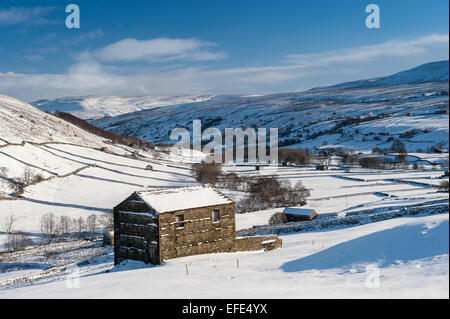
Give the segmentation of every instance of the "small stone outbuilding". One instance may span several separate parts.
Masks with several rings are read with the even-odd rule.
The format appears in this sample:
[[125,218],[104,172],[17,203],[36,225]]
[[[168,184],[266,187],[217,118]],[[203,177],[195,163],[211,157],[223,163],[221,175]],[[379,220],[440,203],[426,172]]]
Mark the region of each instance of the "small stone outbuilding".
[[326,164],[319,164],[317,165],[316,166],[316,170],[326,171],[329,170],[329,166]]
[[283,214],[287,215],[286,216],[289,222],[306,221],[314,220],[313,219],[317,217],[317,213],[314,209],[310,208],[291,207],[283,209]]

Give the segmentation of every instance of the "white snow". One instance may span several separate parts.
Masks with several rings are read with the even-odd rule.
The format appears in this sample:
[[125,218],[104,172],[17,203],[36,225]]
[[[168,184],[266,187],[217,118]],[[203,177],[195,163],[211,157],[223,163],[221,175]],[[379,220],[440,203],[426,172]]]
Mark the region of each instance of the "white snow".
[[38,143],[49,142],[59,142],[70,143],[93,147],[98,147],[107,146],[99,137],[82,130],[75,126],[51,115],[45,113],[26,103],[5,95],[0,94],[0,139],[4,144],[9,143],[20,143],[27,141]]
[[36,107],[44,111],[58,111],[67,112],[84,119],[90,119],[113,116],[155,108],[171,105],[186,104],[205,101],[213,96],[194,95],[192,96],[144,96],[132,97],[110,96],[67,97],[50,100],[41,100],[30,103]]
[[[78,288],[69,289],[64,280],[12,289],[0,290],[0,297],[5,298],[213,298],[423,298],[449,298],[448,214],[434,216],[395,219],[346,229],[318,232],[300,233],[282,236],[283,248],[268,252],[248,252],[201,255],[169,260],[159,267],[146,266],[142,263],[130,261],[116,267],[110,273],[90,273],[83,269]],[[190,270],[186,276],[186,266]]]
[[204,185],[202,186],[197,186],[174,188],[158,189],[147,191],[139,191],[137,194],[147,203],[159,213],[169,212],[188,209],[198,207],[204,207],[232,203],[232,201],[220,193],[215,188]]

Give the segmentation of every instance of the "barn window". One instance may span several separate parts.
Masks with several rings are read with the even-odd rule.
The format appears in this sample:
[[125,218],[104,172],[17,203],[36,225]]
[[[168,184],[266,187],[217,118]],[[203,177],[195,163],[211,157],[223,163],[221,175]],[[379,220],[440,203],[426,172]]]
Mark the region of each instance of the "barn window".
[[177,215],[176,218],[176,222],[177,224],[176,228],[179,229],[183,229],[184,227],[184,215]]
[[220,222],[220,219],[219,210],[214,210],[212,214],[213,216],[212,215],[213,219],[213,222]]

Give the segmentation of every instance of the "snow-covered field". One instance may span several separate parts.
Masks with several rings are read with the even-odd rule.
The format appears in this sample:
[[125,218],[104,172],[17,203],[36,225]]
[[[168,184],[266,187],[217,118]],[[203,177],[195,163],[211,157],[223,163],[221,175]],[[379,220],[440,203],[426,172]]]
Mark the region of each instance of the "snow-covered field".
[[[19,217],[18,230],[34,233],[39,232],[39,223],[41,216],[51,212],[57,217],[64,215],[74,218],[81,216],[85,217],[94,213],[99,215],[106,214],[121,201],[135,191],[164,186],[180,186],[191,185],[195,183],[189,170],[171,167],[155,163],[151,163],[153,171],[144,170],[149,162],[106,153],[101,151],[77,146],[57,144],[49,144],[37,147],[27,144],[23,146],[12,146],[5,149],[26,148],[26,155],[23,163],[11,158],[5,157],[0,166],[17,167],[9,171],[9,177],[19,177],[26,165],[31,165],[36,172],[43,172],[51,176],[59,176],[56,174],[69,172],[88,166],[87,168],[73,175],[66,177],[59,177],[27,187],[20,199],[0,201],[0,211],[3,217],[11,213]],[[46,151],[45,156],[38,157]],[[40,160],[33,160],[36,156]]]
[[[442,192],[437,192],[435,187],[442,181],[443,170],[425,170],[421,171],[405,170],[373,170],[355,169],[347,173],[345,169],[335,169],[328,171],[318,171],[313,167],[281,167],[276,169],[267,167],[258,172],[248,168],[225,166],[224,170],[238,173],[242,175],[255,177],[265,175],[277,174],[281,179],[289,181],[294,184],[300,181],[310,191],[311,195],[305,208],[314,208],[318,214],[335,213],[336,214],[372,208],[401,205],[407,203],[426,202],[440,199],[448,200],[448,193]],[[266,225],[273,213],[283,211],[278,208],[259,212],[255,212],[238,215],[237,220],[237,229],[249,228],[255,225]],[[238,199],[242,198],[245,194],[241,192],[222,191],[229,196]]]
[[[19,261],[7,262],[0,277],[0,296],[7,298],[86,298],[122,297],[129,298],[227,298],[270,298],[275,292],[277,298],[356,297],[448,297],[448,214],[435,216],[395,219],[355,227],[282,235],[283,248],[275,251],[203,255],[171,260],[159,267],[151,267],[132,262],[114,268],[112,251],[98,247],[64,250],[48,261],[38,252],[21,255]],[[44,172],[62,174],[87,165],[92,165],[75,175],[55,178],[26,188],[22,199],[0,201],[1,216],[13,213],[18,219],[18,227],[32,236],[37,241],[39,234],[39,221],[42,215],[51,212],[57,216],[66,215],[72,217],[107,214],[111,208],[134,191],[156,187],[190,185],[195,183],[189,170],[182,163],[160,164],[152,161],[153,171],[144,170],[149,162],[107,153],[91,148],[60,144],[32,145],[27,143],[23,146],[8,146],[2,150],[23,159],[23,166],[28,162]],[[400,170],[391,171],[359,170],[350,173],[341,168],[325,172],[308,167],[267,168],[257,172],[250,168],[230,167],[223,169],[253,176],[278,173],[281,178],[295,182],[300,181],[312,191],[308,206],[316,209],[319,214],[349,212],[413,204],[424,205],[435,200],[448,200],[448,193],[439,192],[430,185],[410,184],[410,180],[438,180],[443,171],[422,171]],[[267,224],[271,215],[282,209],[272,209],[266,211],[238,214],[235,221],[238,230]],[[367,288],[366,281],[372,271],[380,271],[379,288]],[[80,276],[79,288],[69,289],[65,280],[73,274],[74,268]],[[239,192],[224,191],[227,195],[237,200],[245,194]],[[16,170],[11,170],[11,176],[20,175],[22,166]],[[9,168],[18,160],[8,157]],[[381,266],[376,270],[372,266],[378,262]],[[184,271],[188,264],[189,276]],[[8,287],[15,278],[16,283]],[[147,288],[151,281],[152,290]]]
[[[299,233],[282,236],[283,248],[268,252],[248,252],[192,256],[167,261],[162,266],[151,267],[135,262],[127,262],[112,269],[112,257],[93,260],[95,264],[82,264],[76,271],[81,277],[75,281],[73,268],[58,280],[45,284],[0,290],[0,297],[9,298],[292,298],[449,298],[449,266],[448,253],[449,219],[448,214],[433,216],[395,219],[346,229],[319,232]],[[112,271],[104,272],[109,267]]]

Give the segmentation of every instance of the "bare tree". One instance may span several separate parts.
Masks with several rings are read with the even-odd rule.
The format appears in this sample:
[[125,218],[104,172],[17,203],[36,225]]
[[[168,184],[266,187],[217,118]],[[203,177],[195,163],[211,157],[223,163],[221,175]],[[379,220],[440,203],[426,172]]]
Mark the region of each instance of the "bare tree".
[[287,201],[287,204],[292,205],[302,205],[306,203],[306,198],[310,196],[310,194],[309,190],[304,187],[301,181],[298,181],[293,187],[287,190],[287,194],[289,194],[289,197]]
[[47,242],[48,243],[50,243],[55,240],[57,228],[56,221],[55,217],[53,213],[49,213],[42,216],[40,221],[40,225],[41,233],[43,238],[41,238]]
[[211,184],[215,185],[218,181],[219,177],[221,173],[221,165],[217,163],[201,163],[197,164],[192,165],[194,173],[194,177],[198,182],[206,184]]
[[286,215],[282,213],[278,212],[280,213],[276,213],[271,216],[268,223],[271,225],[280,224],[286,223],[288,220]]
[[110,212],[106,214],[101,216],[100,220],[100,224],[104,227],[106,231],[112,231],[114,226],[114,216],[112,212]]
[[31,246],[33,243],[30,237],[22,231],[17,231],[19,232],[12,232],[8,234],[7,239],[5,245],[5,249],[8,251],[15,251],[24,250],[27,246]]
[[220,175],[219,180],[218,186],[221,187],[231,190],[237,190],[242,189],[242,180],[236,173],[232,172],[231,173]]
[[87,223],[88,230],[91,234],[92,241],[95,237],[95,235],[97,223],[97,217],[95,214],[91,214],[91,215],[87,217],[86,223]]
[[22,180],[25,185],[27,185],[33,181],[33,178],[34,174],[32,169],[28,166],[27,165],[24,169]]
[[3,231],[9,234],[10,233],[13,231],[14,224],[16,223],[17,219],[17,218],[15,215],[11,214],[9,216],[3,217],[1,225]]
[[285,201],[285,188],[288,186],[286,182],[280,182],[277,176],[264,176],[254,180],[248,181],[248,189],[249,193],[247,197],[244,199],[243,203],[246,211],[251,211],[265,209],[269,207],[281,207]]
[[303,205],[306,203],[306,199],[310,194],[309,190],[304,187],[301,182],[297,182],[293,187],[290,182],[285,180],[281,180],[275,175],[271,176],[265,176],[252,180],[247,181],[248,189],[248,195],[242,200],[238,202],[237,209],[240,212],[252,211],[270,208],[271,207],[281,207]]
[[0,177],[2,184],[2,186],[4,186],[4,182],[7,178],[8,168],[6,167],[0,167]]
[[307,150],[300,148],[294,149],[280,148],[278,152],[278,157],[279,163],[284,164],[290,163],[298,165],[308,165],[311,161],[311,156]]
[[12,188],[15,193],[20,193],[22,192],[25,185],[22,180],[23,179],[17,178],[16,178],[12,180],[12,185],[11,183]]
[[62,239],[66,239],[70,232],[70,225],[71,221],[69,217],[65,216],[61,216],[59,222],[57,226],[57,232],[58,236]]
[[84,231],[86,228],[86,224],[82,216],[79,216],[77,220],[76,218],[76,232],[78,233],[78,237],[82,237],[82,235]]

